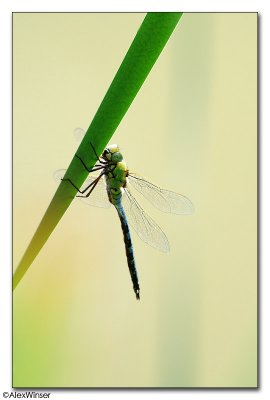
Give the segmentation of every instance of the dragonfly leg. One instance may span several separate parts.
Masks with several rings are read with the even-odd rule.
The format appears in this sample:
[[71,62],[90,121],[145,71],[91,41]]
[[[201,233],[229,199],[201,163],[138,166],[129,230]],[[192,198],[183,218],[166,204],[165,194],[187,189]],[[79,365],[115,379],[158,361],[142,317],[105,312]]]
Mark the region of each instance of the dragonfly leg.
[[106,172],[102,172],[94,181],[89,184],[91,185],[89,185],[82,191],[80,191],[80,193],[84,193],[91,187],[90,191],[85,195],[80,196],[80,195],[75,196],[77,197],[81,197],[85,198],[89,197],[92,192],[97,184],[101,178],[105,173]]
[[68,178],[61,178],[61,181],[68,181],[75,189],[81,193],[82,193],[78,187]]
[[105,167],[103,165],[97,166],[91,169],[87,167],[87,166],[84,162],[82,158],[78,155],[76,153],[76,157],[80,160],[84,167],[89,173],[92,172],[96,171],[103,168]]
[[[67,178],[63,178],[60,180],[64,181],[68,181],[79,193],[83,194],[97,181],[95,180],[92,182],[82,191],[70,180],[72,179]],[[84,196],[76,196],[79,197],[86,197]],[[99,178],[100,177],[96,178],[99,179]]]
[[94,147],[90,141],[90,144],[95,155],[98,161],[102,164],[107,164],[107,162],[102,160],[101,159],[98,155]]

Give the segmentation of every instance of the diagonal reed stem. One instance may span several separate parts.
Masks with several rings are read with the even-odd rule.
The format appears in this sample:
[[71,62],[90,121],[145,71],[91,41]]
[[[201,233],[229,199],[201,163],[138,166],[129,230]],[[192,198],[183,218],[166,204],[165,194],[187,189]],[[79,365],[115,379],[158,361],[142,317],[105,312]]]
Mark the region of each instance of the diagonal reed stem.
[[[76,153],[80,154],[84,159],[89,167],[94,166],[96,159],[90,147],[90,142],[92,143],[98,154],[100,154],[114,133],[160,54],[182,15],[182,13],[148,13],[141,25],[109,88],[102,101]],[[15,272],[13,278],[13,290],[14,290],[49,237],[74,198],[76,194],[76,189],[64,182],[61,182],[38,227]],[[66,175],[80,188],[87,176],[87,172],[82,167],[75,154],[68,168]]]

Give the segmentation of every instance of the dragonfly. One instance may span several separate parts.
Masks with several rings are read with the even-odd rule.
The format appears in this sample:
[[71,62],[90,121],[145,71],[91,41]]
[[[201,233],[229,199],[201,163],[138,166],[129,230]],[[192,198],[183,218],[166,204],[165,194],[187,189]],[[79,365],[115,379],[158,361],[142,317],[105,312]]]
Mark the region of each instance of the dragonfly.
[[[66,172],[64,169],[56,171],[55,178],[66,182],[74,187],[79,193],[77,197],[87,204],[99,207],[108,208],[112,205],[116,209],[121,225],[123,236],[128,267],[136,298],[140,300],[140,291],[139,280],[136,266],[133,246],[130,231],[130,225],[140,238],[149,245],[163,252],[169,252],[169,243],[165,234],[157,224],[142,208],[132,193],[132,186],[138,192],[142,194],[150,203],[158,209],[166,213],[187,215],[194,213],[194,207],[191,201],[184,195],[171,191],[163,189],[129,170],[118,145],[114,144],[108,145],[99,157],[93,145],[89,142],[89,148],[94,154],[97,161],[93,168],[89,168],[80,155],[75,154],[83,168],[87,170],[89,174],[95,172],[99,175],[89,175],[81,187],[77,187],[73,181],[69,178],[64,176]],[[85,132],[80,128],[75,129],[75,136],[82,136]]]

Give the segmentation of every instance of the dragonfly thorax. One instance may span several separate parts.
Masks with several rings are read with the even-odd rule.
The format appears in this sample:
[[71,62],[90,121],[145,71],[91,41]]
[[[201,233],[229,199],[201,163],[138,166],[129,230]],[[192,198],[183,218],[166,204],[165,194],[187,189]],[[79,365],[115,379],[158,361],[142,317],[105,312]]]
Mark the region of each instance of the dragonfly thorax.
[[117,144],[113,144],[106,147],[102,154],[102,158],[107,161],[109,161],[117,163],[122,161],[123,159],[123,157]]

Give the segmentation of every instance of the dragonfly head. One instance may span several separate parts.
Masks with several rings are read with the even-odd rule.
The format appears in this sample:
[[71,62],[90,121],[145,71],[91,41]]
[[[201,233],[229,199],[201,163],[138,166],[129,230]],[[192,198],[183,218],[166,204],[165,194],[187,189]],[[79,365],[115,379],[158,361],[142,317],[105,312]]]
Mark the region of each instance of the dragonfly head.
[[120,152],[118,145],[114,144],[113,144],[106,147],[102,154],[102,158],[107,161],[118,162],[119,162],[123,160],[123,156],[122,155]]

